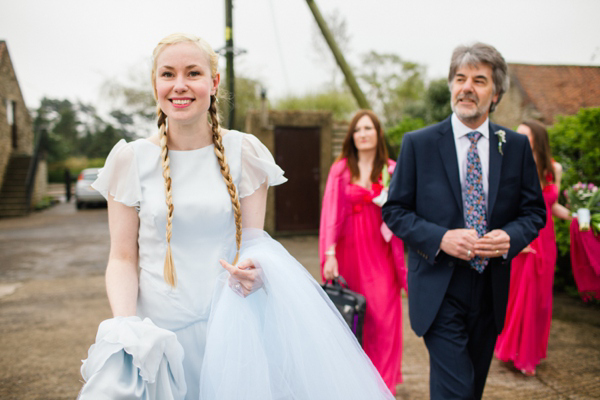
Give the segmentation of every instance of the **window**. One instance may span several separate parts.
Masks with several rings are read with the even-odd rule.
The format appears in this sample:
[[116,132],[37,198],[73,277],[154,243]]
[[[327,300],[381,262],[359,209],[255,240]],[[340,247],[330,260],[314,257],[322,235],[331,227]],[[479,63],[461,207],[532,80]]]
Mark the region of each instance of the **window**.
[[9,126],[12,126],[14,122],[14,118],[13,101],[7,99],[6,101],[6,105],[7,121]]
[[12,148],[15,149],[18,147],[17,138],[18,140],[17,134],[16,111],[16,102],[11,100],[6,100],[6,105],[7,119],[8,125],[12,127]]

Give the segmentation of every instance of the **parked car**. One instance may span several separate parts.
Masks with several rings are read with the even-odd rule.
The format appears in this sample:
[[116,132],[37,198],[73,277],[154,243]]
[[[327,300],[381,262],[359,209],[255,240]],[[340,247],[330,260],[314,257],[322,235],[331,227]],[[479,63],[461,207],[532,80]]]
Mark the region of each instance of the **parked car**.
[[75,204],[77,209],[81,209],[85,206],[93,204],[95,205],[102,204],[106,204],[106,199],[96,190],[91,185],[98,177],[99,168],[90,168],[80,171],[75,188]]

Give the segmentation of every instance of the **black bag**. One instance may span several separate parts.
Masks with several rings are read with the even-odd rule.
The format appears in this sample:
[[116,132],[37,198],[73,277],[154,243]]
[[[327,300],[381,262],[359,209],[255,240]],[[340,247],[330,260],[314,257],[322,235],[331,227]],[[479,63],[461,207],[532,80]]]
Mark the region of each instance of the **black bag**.
[[361,346],[363,341],[363,333],[364,319],[366,311],[366,300],[364,296],[349,289],[347,284],[343,277],[340,276],[332,281],[325,282],[322,287],[338,310],[356,337]]

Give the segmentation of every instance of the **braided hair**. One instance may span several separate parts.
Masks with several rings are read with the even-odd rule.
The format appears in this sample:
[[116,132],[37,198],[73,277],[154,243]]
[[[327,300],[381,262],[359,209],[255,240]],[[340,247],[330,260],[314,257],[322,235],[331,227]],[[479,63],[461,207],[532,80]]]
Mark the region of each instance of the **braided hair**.
[[[234,216],[236,231],[236,254],[233,262],[234,266],[238,262],[242,235],[242,223],[241,206],[238,193],[232,178],[225,154],[225,149],[222,143],[222,136],[219,123],[220,117],[217,105],[217,90],[215,94],[210,96],[209,121],[215,153],[231,200]],[[167,211],[166,239],[167,248],[164,266],[164,281],[172,287],[176,287],[177,279],[170,243],[172,232],[172,225],[174,209],[172,195],[172,183],[170,175],[170,165],[169,150],[167,144],[167,116],[158,104],[157,111],[161,153],[161,164],[163,173]],[[212,77],[216,77],[218,64],[218,56],[206,41],[192,35],[184,34],[172,34],[161,40],[154,50],[153,55],[152,80],[154,98],[158,100],[156,85],[156,71],[157,67],[156,60],[166,46],[183,42],[191,42],[195,44],[208,56]]]

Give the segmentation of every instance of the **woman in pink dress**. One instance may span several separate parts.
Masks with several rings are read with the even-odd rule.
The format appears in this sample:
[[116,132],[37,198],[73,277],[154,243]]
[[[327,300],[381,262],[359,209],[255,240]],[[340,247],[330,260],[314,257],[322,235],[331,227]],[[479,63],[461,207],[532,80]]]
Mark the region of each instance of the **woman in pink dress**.
[[401,367],[402,345],[402,318],[401,289],[406,287],[403,243],[391,233],[383,223],[381,211],[381,199],[386,193],[379,197],[387,188],[383,187],[382,172],[391,174],[395,165],[388,157],[380,121],[372,111],[360,110],[352,119],[343,146],[342,152],[330,170],[324,195],[320,226],[319,250],[323,279],[329,280],[340,275],[346,280],[350,289],[360,293],[366,297],[367,305],[363,334],[363,348],[394,395],[396,384],[402,382]]
[[557,202],[562,172],[562,167],[552,159],[547,131],[541,124],[533,121],[526,121],[518,127],[517,132],[528,136],[533,152],[542,188],[547,211],[547,225],[540,231],[539,236],[512,261],[509,299],[504,328],[497,341],[495,351],[498,358],[506,362],[511,361],[525,376],[534,376],[536,367],[546,356],[552,316],[552,290],[557,253],[554,228],[552,216],[564,219],[571,219],[569,211]]

